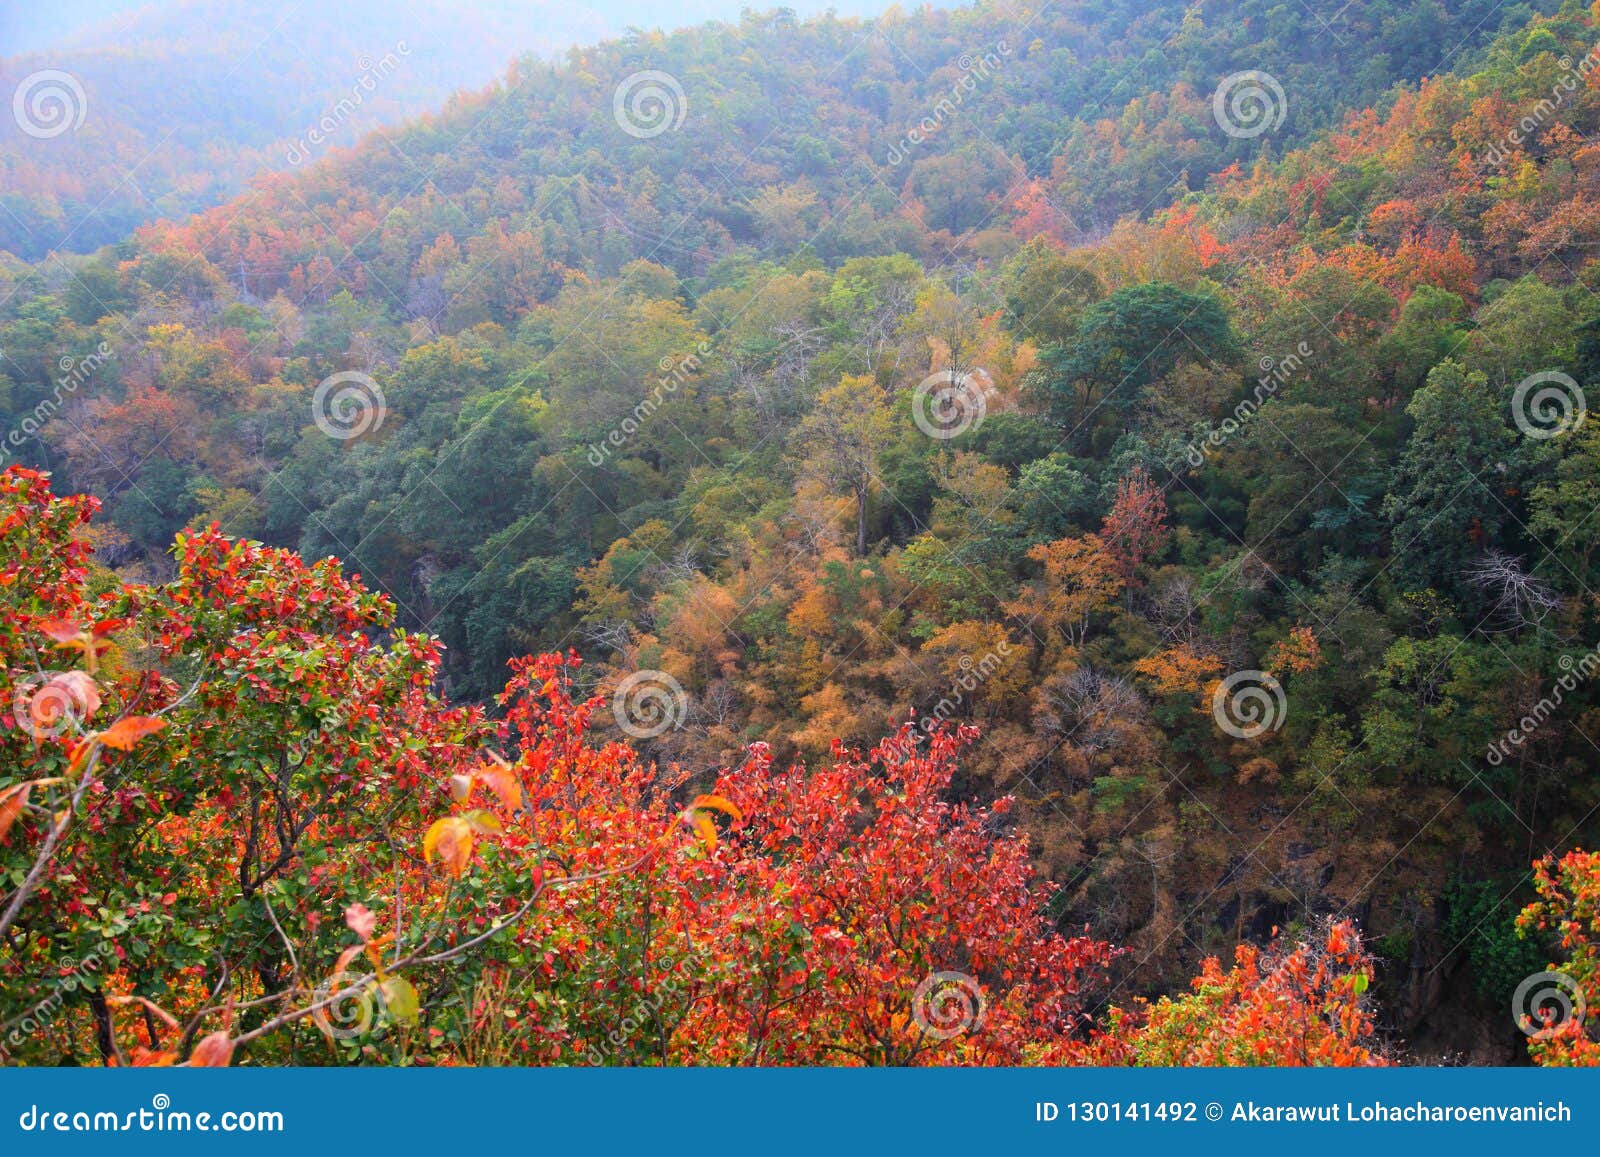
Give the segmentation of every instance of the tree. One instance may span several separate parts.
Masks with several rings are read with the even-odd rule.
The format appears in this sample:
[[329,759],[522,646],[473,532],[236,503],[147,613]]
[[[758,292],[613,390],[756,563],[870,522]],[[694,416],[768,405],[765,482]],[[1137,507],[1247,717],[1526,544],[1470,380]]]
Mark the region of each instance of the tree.
[[1052,638],[1064,639],[1071,647],[1082,647],[1092,615],[1112,609],[1124,586],[1112,556],[1098,536],[1083,536],[1034,546],[1027,556],[1042,565],[1042,577],[1025,587],[1021,597],[1005,606],[1008,613],[1022,619],[1029,630],[1037,630]]
[[804,469],[834,490],[842,490],[853,499],[856,512],[856,554],[865,557],[868,546],[868,499],[878,485],[879,457],[896,433],[882,392],[870,376],[847,375],[835,386],[823,392],[797,432],[797,443],[804,456]]
[[1522,1027],[1530,1034],[1529,1051],[1537,1064],[1556,1066],[1600,1066],[1600,1042],[1593,1030],[1594,1019],[1575,1015],[1573,989],[1591,1012],[1600,1000],[1595,991],[1600,981],[1600,854],[1575,850],[1558,859],[1550,854],[1534,864],[1534,884],[1539,897],[1516,917],[1519,936],[1557,944],[1568,959],[1550,968],[1571,980],[1566,986],[1535,989],[1534,997],[1565,999],[1567,1016],[1553,1019],[1554,1007],[1520,1009],[1529,1018]]
[[1119,480],[1112,509],[1108,512],[1098,535],[1124,584],[1131,584],[1141,566],[1164,547],[1170,535],[1167,519],[1168,513],[1163,491],[1141,466]]
[[1007,261],[1001,273],[1001,290],[1005,304],[1004,323],[1018,338],[1030,340],[1042,347],[1065,345],[1072,338],[1083,310],[1104,296],[1105,291],[1100,278],[1088,263],[1064,254],[1043,239],[1034,239]]
[[1415,588],[1434,586],[1450,592],[1464,589],[1463,577],[1480,542],[1497,540],[1512,516],[1507,506],[1521,474],[1516,436],[1502,418],[1500,400],[1482,373],[1471,373],[1449,359],[1433,369],[1406,409],[1415,425],[1381,510],[1390,522],[1397,573]]
[[1329,923],[1313,938],[1264,950],[1244,944],[1237,948],[1234,967],[1226,970],[1216,957],[1207,957],[1189,995],[1160,999],[1152,1005],[1111,1013],[1110,1027],[1085,1050],[1069,1046],[1068,1055],[1087,1056],[1089,1063],[1149,1066],[1368,1066],[1388,1063],[1376,1035],[1372,1001],[1367,994],[1375,966],[1352,922]]
[[1108,406],[1110,419],[1121,424],[1149,386],[1170,372],[1181,360],[1196,357],[1226,361],[1234,355],[1235,341],[1224,306],[1212,295],[1187,291],[1165,282],[1148,282],[1119,290],[1085,309],[1069,342],[1045,351],[1031,387],[1053,420],[1071,435],[1082,438],[1097,411]]

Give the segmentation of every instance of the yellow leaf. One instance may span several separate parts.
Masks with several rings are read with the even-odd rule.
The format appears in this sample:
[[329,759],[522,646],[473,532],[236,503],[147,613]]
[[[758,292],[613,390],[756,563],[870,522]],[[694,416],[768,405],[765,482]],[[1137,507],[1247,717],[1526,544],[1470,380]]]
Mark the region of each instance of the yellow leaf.
[[436,821],[429,829],[425,836],[423,849],[426,862],[431,863],[436,857],[450,875],[458,877],[465,873],[472,853],[473,830],[466,821],[458,817],[448,817]]
[[708,852],[714,852],[718,842],[715,824],[703,811],[691,811],[689,815],[689,821],[706,845]]
[[475,809],[464,814],[461,818],[475,833],[482,835],[497,835],[503,833],[503,827],[498,818],[491,813],[480,809]]

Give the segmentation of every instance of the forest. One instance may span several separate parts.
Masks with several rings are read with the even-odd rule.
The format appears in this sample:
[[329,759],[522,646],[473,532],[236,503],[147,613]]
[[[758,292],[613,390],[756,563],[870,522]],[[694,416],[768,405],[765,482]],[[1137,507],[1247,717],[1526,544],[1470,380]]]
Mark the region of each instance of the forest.
[[782,8],[667,34],[636,32],[549,60],[519,54],[499,84],[286,172],[255,172],[240,194],[133,207],[87,253],[45,236],[97,154],[81,133],[10,142],[0,232],[0,1061],[39,1065],[1173,1065],[1600,1064],[1600,987],[1600,423],[1585,421],[1600,367],[1600,2],[986,2],[804,20]]

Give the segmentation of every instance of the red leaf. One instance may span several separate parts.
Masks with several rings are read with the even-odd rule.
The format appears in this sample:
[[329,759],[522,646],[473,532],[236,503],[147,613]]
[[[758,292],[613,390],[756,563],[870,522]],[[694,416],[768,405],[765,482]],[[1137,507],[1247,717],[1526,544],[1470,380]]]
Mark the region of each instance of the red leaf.
[[376,927],[377,916],[363,904],[358,903],[348,906],[344,913],[346,925],[364,942],[370,940]]

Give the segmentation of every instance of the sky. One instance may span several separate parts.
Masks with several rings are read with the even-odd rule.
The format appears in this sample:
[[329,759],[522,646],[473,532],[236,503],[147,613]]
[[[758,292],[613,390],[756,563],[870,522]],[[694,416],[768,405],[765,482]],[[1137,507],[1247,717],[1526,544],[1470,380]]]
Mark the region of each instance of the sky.
[[[208,8],[207,0],[0,0],[0,57],[47,50],[55,46],[96,47],[125,43],[130,29],[139,29],[154,15],[158,21],[190,7]],[[555,39],[581,43],[616,35],[630,26],[676,28],[713,19],[736,19],[741,8],[787,7],[804,16],[834,9],[841,14],[871,14],[889,7],[889,0],[789,0],[785,3],[740,0],[563,0],[541,15]],[[498,11],[546,7],[533,0],[458,0],[456,8]],[[329,0],[328,10],[337,13],[339,0]],[[406,0],[394,0],[395,9],[404,11]],[[517,26],[515,17],[508,17],[508,24]]]

